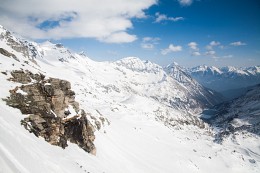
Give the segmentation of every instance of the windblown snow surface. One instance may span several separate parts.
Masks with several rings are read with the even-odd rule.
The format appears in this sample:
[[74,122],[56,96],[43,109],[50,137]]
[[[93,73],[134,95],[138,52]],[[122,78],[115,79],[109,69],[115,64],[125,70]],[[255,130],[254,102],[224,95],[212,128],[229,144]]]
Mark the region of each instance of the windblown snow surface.
[[[38,52],[35,58],[37,65],[28,60],[23,54],[14,50],[2,39],[0,43],[0,47],[14,54],[21,62],[0,54],[0,71],[8,74],[0,73],[0,173],[54,172],[69,173],[76,172],[107,173],[161,173],[184,172],[217,173],[222,172],[231,173],[260,172],[260,141],[258,136],[249,133],[237,135],[235,139],[227,138],[220,144],[213,142],[214,131],[207,126],[200,128],[193,124],[177,123],[191,120],[193,116],[188,110],[174,108],[160,101],[160,95],[167,95],[185,99],[184,88],[178,88],[175,80],[165,74],[161,67],[152,63],[147,63],[135,58],[128,58],[115,62],[95,62],[84,56],[70,53],[67,49],[60,47],[48,42],[40,45],[33,43]],[[85,152],[75,144],[71,144],[65,149],[52,145],[30,133],[20,125],[20,120],[26,117],[19,110],[10,107],[1,99],[9,96],[9,90],[20,84],[9,81],[11,70],[27,69],[34,73],[40,72],[48,77],[54,77],[70,81],[76,94],[76,99],[82,108],[96,117],[102,115],[108,119],[110,124],[104,124],[100,130],[95,132],[96,138],[95,143],[97,150],[96,156]],[[168,124],[167,118],[172,120],[172,125]],[[157,97],[159,101],[153,98]],[[28,64],[23,61],[28,61]]]

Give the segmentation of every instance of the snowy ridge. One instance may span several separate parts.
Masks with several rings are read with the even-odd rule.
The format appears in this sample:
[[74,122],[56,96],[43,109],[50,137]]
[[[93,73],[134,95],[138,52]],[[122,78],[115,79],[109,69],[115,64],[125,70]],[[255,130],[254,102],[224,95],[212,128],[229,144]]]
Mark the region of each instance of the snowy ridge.
[[154,73],[156,74],[161,72],[162,71],[162,67],[149,61],[143,61],[136,57],[127,57],[125,58],[124,58],[115,62],[116,65],[120,66],[124,66],[124,67],[133,71],[141,72]]
[[[200,66],[189,69],[186,69],[187,74],[188,73],[201,84],[206,87],[215,91],[219,92],[229,99],[229,100],[237,97],[242,95],[244,93],[238,91],[243,91],[243,88],[253,86],[260,83],[260,67],[259,65],[257,66],[245,68],[238,68],[230,66],[219,68],[212,66],[207,66],[203,65],[205,66]],[[230,91],[233,90],[237,90],[238,92],[237,93]]]
[[186,88],[189,92],[188,94],[195,100],[196,100],[202,103],[199,104],[202,104],[206,102],[208,102],[208,107],[215,105],[221,102],[219,101],[224,99],[223,98],[220,94],[219,94],[214,91],[207,89],[200,84],[189,75],[185,72],[185,69],[174,62],[175,63],[170,64],[166,67],[164,68],[167,74],[169,75],[176,80]]
[[201,65],[203,66],[198,66],[193,68],[189,70],[191,74],[192,73],[199,73],[204,75],[211,74],[219,75],[223,73],[221,70],[216,67],[212,66]]
[[241,76],[245,75],[246,76],[255,75],[259,75],[260,71],[260,65],[256,66],[244,68],[239,68],[231,66],[228,66],[219,68],[212,66],[208,66],[204,65],[202,66],[198,66],[187,70],[189,73],[195,76],[196,75],[202,75],[206,76],[210,75],[217,76],[219,75],[225,77],[232,77],[230,78],[237,76]]
[[[147,61],[143,61],[137,58],[128,58],[113,62],[96,62],[83,55],[71,52],[62,46],[47,42],[42,44],[20,41],[17,37],[13,45],[9,41],[3,30],[0,34],[0,44],[1,48],[15,55],[19,61],[12,57],[0,54],[0,73],[0,110],[0,172],[60,172],[64,173],[77,172],[111,173],[120,172],[128,173],[137,172],[162,173],[183,172],[200,172],[204,173],[213,172],[259,172],[260,166],[259,136],[238,136],[236,145],[232,140],[226,140],[223,145],[214,143],[213,130],[195,115],[205,108],[220,100],[211,101],[217,95],[203,87],[177,67],[173,71],[171,66],[168,71],[157,65]],[[105,123],[100,130],[95,132],[96,139],[94,142],[97,149],[97,155],[93,156],[83,151],[76,145],[70,143],[68,148],[64,150],[53,146],[29,133],[20,125],[20,121],[24,116],[19,111],[8,106],[2,99],[9,96],[9,90],[20,84],[8,80],[12,70],[28,70],[33,73],[41,73],[48,77],[70,80],[72,90],[76,93],[76,100],[87,113],[89,120],[105,117],[110,123]],[[29,52],[34,49],[34,55],[30,53],[26,57],[23,52]],[[28,47],[28,43],[32,45],[32,48]],[[21,47],[20,50],[14,47]],[[22,91],[17,91],[24,94]]]

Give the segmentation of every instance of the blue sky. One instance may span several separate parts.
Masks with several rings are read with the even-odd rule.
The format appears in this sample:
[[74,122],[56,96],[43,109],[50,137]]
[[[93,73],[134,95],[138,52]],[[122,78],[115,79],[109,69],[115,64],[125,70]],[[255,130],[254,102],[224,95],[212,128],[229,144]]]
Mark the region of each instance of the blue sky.
[[[76,7],[68,10],[66,2],[60,8],[65,10],[56,13],[55,8],[47,9],[38,8],[38,11],[43,11],[40,15],[33,11],[29,13],[27,5],[18,9],[8,8],[11,4],[6,2],[1,9],[0,16],[9,17],[9,23],[0,17],[0,21],[2,25],[8,24],[7,28],[15,31],[37,41],[50,40],[56,43],[61,43],[76,52],[84,51],[89,58],[99,61],[111,61],[130,56],[136,56],[142,59],[154,62],[164,66],[174,61],[184,66],[189,67],[202,64],[220,66],[245,66],[260,65],[260,0],[161,0],[157,1],[153,0],[139,0],[137,5],[135,0],[131,4],[125,1],[115,0],[121,6],[115,4],[108,8],[104,0],[104,8],[101,3],[91,7],[96,12],[86,13],[87,9]],[[23,17],[29,25],[25,27],[22,23],[20,28],[31,29],[31,36],[24,33],[24,29],[18,29],[10,24],[10,20],[17,21],[18,15]],[[73,21],[78,21],[82,23],[90,23],[93,25],[85,25],[79,24]],[[77,0],[81,6],[87,5],[84,1]],[[78,29],[74,31],[75,27],[84,28],[81,30]],[[112,11],[114,16],[110,17]],[[27,22],[29,17],[31,22]],[[101,15],[103,17],[95,17]],[[83,18],[87,20],[79,20]],[[92,26],[96,26],[93,30]]]

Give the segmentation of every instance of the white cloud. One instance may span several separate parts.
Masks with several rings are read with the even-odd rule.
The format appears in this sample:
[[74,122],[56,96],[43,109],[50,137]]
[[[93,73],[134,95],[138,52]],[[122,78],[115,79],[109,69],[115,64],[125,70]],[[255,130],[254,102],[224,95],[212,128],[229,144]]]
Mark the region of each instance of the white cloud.
[[117,32],[119,33],[114,33],[106,37],[98,39],[100,40],[100,41],[108,43],[127,43],[135,41],[138,38],[134,35],[129,35],[128,33],[124,32]]
[[247,44],[240,41],[238,41],[236,42],[230,43],[230,45],[235,46],[242,46]]
[[144,49],[151,49],[149,50],[154,49],[154,45],[150,43],[141,43],[141,47]]
[[67,0],[62,1],[58,0],[28,0],[25,2],[18,0],[13,0],[11,1],[5,1],[1,2],[0,18],[1,24],[7,28],[20,34],[25,37],[36,39],[49,39],[72,38],[93,38],[102,41],[111,43],[114,42],[116,43],[131,42],[137,39],[137,37],[126,32],[133,27],[131,20],[133,18],[144,18],[145,16],[144,10],[157,3],[157,0],[133,0],[129,1],[121,0],[74,0],[75,1]]
[[159,23],[163,21],[171,21],[176,22],[181,20],[185,20],[184,19],[183,17],[168,17],[168,16],[164,14],[160,14],[158,11],[155,15],[156,16],[155,23]]
[[192,51],[191,56],[200,56],[201,54],[199,51],[198,44],[195,42],[192,42],[188,43],[189,48],[193,50],[193,53]]
[[145,37],[141,40],[143,40],[143,42],[148,42],[159,43],[157,42],[161,39],[157,37]]
[[196,51],[194,53],[193,51],[191,55],[194,56],[200,56],[201,55],[200,52]]
[[169,48],[163,49],[161,50],[161,54],[164,55],[165,55],[172,52],[177,52],[182,51],[182,47],[180,46],[175,46],[172,44],[171,44],[167,47]]
[[232,58],[234,56],[232,55],[227,55],[223,56],[223,58]]
[[193,2],[193,0],[178,0],[181,5],[184,6],[188,6],[192,4]]
[[205,53],[205,55],[210,56],[212,56],[216,54],[216,52],[212,50],[208,51]]
[[195,50],[199,50],[197,46],[199,45],[195,42],[191,42],[187,45],[192,49]]
[[221,45],[220,44],[220,42],[215,41],[211,41],[209,45],[206,46],[206,49],[209,50],[213,50],[213,47]]
[[144,37],[142,40],[141,47],[144,49],[151,49],[149,50],[154,49],[155,45],[159,43],[160,38],[156,37]]
[[221,49],[225,49],[226,47],[222,45],[220,45],[219,48]]
[[215,41],[211,41],[210,44],[212,46],[216,46],[220,45],[220,42]]

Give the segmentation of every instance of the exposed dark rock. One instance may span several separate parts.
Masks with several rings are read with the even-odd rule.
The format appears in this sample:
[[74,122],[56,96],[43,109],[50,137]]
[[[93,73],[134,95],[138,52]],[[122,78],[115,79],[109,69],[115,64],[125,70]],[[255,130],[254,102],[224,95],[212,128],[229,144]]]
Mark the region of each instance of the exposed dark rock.
[[7,75],[7,72],[1,72],[2,74]]
[[44,79],[46,77],[42,74],[34,74],[29,71],[25,70],[27,71],[19,70],[15,70],[11,72],[12,78],[8,79],[11,81],[18,82],[18,83],[27,84],[33,81],[34,80],[36,80],[38,82]]
[[[36,57],[39,56],[39,52],[38,52],[33,44],[23,40],[15,38],[9,31],[5,30],[5,32],[2,32],[0,35],[0,40],[5,39],[6,43],[14,50],[23,54],[23,56],[28,58],[28,60],[37,65],[36,61],[35,60]],[[19,61],[15,56],[11,56],[18,61]]]
[[22,41],[15,39],[9,31],[5,31],[7,32],[3,32],[1,35],[2,40],[3,39],[6,39],[7,44],[13,49],[17,51],[17,52],[21,52],[25,57],[29,57],[29,51],[28,46],[24,45],[22,42]]
[[13,54],[2,48],[0,48],[0,53],[3,55],[11,58],[11,57],[17,61],[19,61],[17,57]]
[[[33,74],[27,71],[14,71],[10,74],[13,76],[12,81],[20,82],[28,85],[23,85],[12,90],[10,90],[10,97],[4,100],[9,106],[20,109],[23,114],[29,114],[29,116],[21,121],[21,123],[29,132],[34,133],[37,137],[40,136],[44,138],[50,144],[59,146],[63,148],[67,147],[67,141],[74,143],[89,153],[95,154],[96,151],[93,142],[95,138],[94,133],[94,128],[86,117],[85,111],[79,109],[79,105],[75,100],[75,92],[71,91],[71,84],[67,81],[54,78],[47,79],[41,74]],[[73,107],[77,115],[69,117],[67,116],[71,114],[68,109],[69,105]]]
[[95,124],[98,130],[102,129],[101,128],[101,124],[100,121],[95,121]]
[[31,82],[31,79],[29,75],[23,71],[17,70],[13,71],[12,70],[11,74],[13,78],[8,79],[15,82],[18,82],[23,84],[26,84]]

